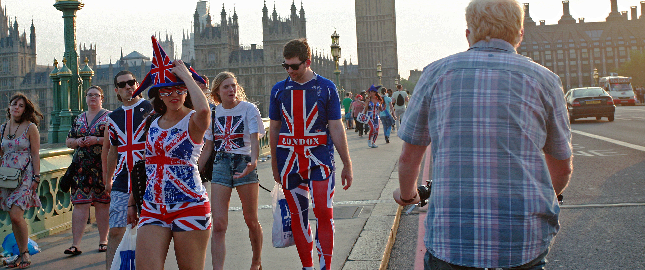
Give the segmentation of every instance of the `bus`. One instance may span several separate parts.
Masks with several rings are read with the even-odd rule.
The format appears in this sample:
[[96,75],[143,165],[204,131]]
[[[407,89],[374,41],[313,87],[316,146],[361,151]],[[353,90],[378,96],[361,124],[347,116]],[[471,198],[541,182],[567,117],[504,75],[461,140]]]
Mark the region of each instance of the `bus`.
[[600,87],[604,89],[608,93],[612,96],[615,105],[624,105],[635,106],[635,95],[631,83],[631,77],[618,76],[616,75],[614,76],[601,77],[598,82]]

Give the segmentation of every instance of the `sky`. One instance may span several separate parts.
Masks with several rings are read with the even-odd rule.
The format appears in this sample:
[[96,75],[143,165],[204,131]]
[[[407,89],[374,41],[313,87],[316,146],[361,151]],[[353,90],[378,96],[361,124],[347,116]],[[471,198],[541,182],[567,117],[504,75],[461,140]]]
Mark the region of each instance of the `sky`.
[[[118,61],[123,48],[124,56],[135,50],[149,57],[152,53],[150,36],[157,33],[172,35],[177,53],[181,54],[182,32],[190,31],[197,0],[83,0],[84,6],[77,14],[77,44],[97,44],[97,60],[102,64]],[[466,23],[464,17],[465,9],[470,0],[437,1],[433,0],[397,0],[396,5],[399,72],[402,78],[407,78],[410,70],[421,69],[433,61],[467,49],[468,45],[465,36]],[[357,64],[354,1],[340,0],[302,0],[307,22],[307,37],[313,50],[326,55],[330,54],[331,34],[335,31],[339,32],[342,58]],[[64,49],[62,12],[55,9],[53,0],[0,0],[0,4],[12,21],[17,18],[20,32],[28,32],[33,19],[37,36],[37,63],[41,65],[51,65],[54,59],[62,60]],[[241,45],[262,44],[262,10],[264,0],[210,0],[212,21],[219,21],[223,3],[228,13],[236,10],[239,17],[240,30],[240,41]],[[610,11],[610,0],[569,0],[573,18],[585,18],[585,22],[604,21]],[[562,0],[519,0],[530,5],[530,14],[534,21],[546,20],[546,24],[556,24],[562,14]],[[266,2],[271,14],[274,4],[280,17],[289,17],[292,0],[275,0]],[[638,6],[638,14],[641,15],[640,0],[618,0],[619,11],[629,11],[631,6]],[[300,10],[300,1],[296,1],[296,5]]]

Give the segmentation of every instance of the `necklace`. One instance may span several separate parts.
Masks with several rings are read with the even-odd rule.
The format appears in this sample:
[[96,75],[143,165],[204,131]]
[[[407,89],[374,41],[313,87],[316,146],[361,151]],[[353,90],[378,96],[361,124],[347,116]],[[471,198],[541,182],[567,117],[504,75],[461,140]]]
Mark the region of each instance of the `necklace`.
[[20,126],[22,124],[20,124],[17,126],[16,127],[14,131],[14,134],[13,135],[9,134],[6,135],[6,138],[10,140],[13,140],[15,138],[17,131],[17,130]]

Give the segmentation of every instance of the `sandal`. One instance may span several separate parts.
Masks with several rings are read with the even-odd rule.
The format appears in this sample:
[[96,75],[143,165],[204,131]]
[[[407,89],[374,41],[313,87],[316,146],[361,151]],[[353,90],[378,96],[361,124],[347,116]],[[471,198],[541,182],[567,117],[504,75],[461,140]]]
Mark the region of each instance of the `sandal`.
[[108,248],[107,244],[99,244],[98,252],[106,252],[107,250],[107,246]]
[[[21,256],[21,260],[19,264],[18,263],[18,268],[21,269],[25,269],[30,267],[31,265],[31,261],[29,257],[29,259],[25,259],[25,256]],[[29,251],[28,250],[24,252],[20,255],[27,253],[25,254],[29,255]]]
[[71,247],[65,250],[64,253],[65,254],[74,255],[72,256],[78,255],[82,253],[82,251],[78,250],[78,248],[74,246],[71,246]]
[[7,263],[6,267],[9,268],[14,268],[18,267],[19,263],[17,262],[20,261],[22,257],[22,254],[20,254],[14,259],[8,262]]

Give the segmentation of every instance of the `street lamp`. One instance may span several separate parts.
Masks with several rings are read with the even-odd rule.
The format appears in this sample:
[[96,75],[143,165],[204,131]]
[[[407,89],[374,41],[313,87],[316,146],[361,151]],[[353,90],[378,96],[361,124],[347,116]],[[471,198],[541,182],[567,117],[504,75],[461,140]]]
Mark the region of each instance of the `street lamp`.
[[399,79],[397,78],[395,78],[394,83],[394,88],[396,88],[399,83]]
[[381,79],[382,77],[382,65],[383,64],[379,63],[377,65],[377,75],[379,79],[379,85],[382,85]]
[[596,86],[598,86],[598,82],[599,76],[597,68],[594,68],[593,73],[593,77],[595,85]]
[[[335,63],[335,69],[334,73],[336,76],[337,93],[340,87],[339,76],[341,72],[339,69],[339,60],[341,56],[341,48],[339,44],[339,36],[335,30],[334,32],[331,36],[332,41],[331,48],[331,53]],[[341,96],[339,93],[339,98],[341,98]]]

